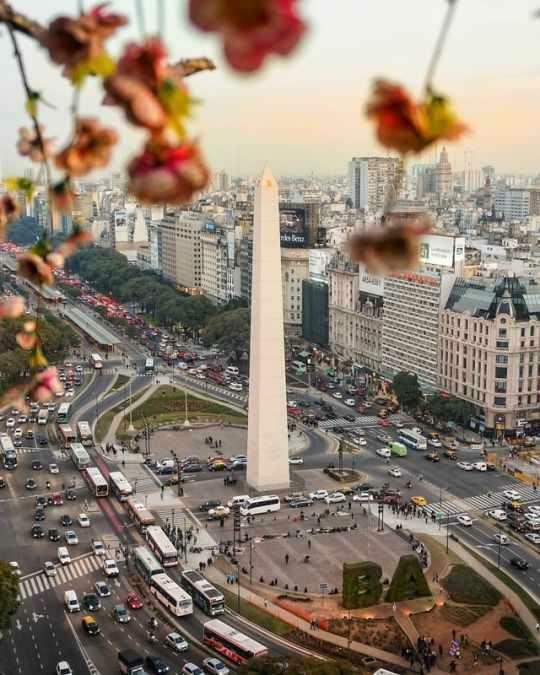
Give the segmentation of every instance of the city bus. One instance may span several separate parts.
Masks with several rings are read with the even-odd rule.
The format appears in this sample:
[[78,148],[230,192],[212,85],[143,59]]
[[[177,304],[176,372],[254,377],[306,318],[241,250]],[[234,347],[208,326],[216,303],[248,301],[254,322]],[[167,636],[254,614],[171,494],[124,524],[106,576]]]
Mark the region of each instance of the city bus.
[[38,417],[38,425],[46,425],[48,422],[49,412],[47,408],[42,408],[39,410]]
[[71,426],[63,424],[58,424],[58,433],[60,441],[64,447],[68,447],[72,443],[76,441],[76,435]]
[[149,526],[146,530],[146,537],[148,546],[161,564],[165,567],[174,566],[178,564],[178,553],[176,548],[169,539],[160,526]]
[[2,454],[3,465],[6,470],[15,470],[18,464],[16,450],[13,444],[11,437],[5,433],[0,433],[0,446]]
[[267,647],[259,643],[218,619],[213,619],[203,624],[203,642],[221,655],[233,662],[238,664],[242,664],[254,657],[258,657],[266,655],[268,651]]
[[109,493],[109,486],[107,481],[97,467],[88,467],[86,470],[86,476],[90,489],[95,497],[107,497]]
[[139,546],[134,549],[134,561],[135,567],[146,583],[150,584],[152,577],[158,574],[164,574],[164,570],[153,554],[144,546]]
[[103,361],[101,356],[97,353],[92,353],[90,356],[90,364],[94,369],[98,370],[102,369],[103,365]]
[[127,510],[129,517],[133,520],[140,531],[144,534],[146,532],[146,528],[155,524],[155,517],[142,503],[138,502],[132,497],[128,497],[125,503],[126,503]]
[[88,453],[84,447],[79,443],[71,443],[69,447],[69,455],[77,469],[81,470],[87,468],[90,464],[90,457]]
[[145,373],[153,373],[154,369],[154,359],[152,358],[146,358],[145,363]]
[[131,485],[120,471],[114,471],[109,473],[109,484],[111,492],[118,500],[122,502],[127,500],[128,497],[133,494],[133,489]]
[[150,588],[151,593],[157,598],[160,603],[176,616],[185,616],[193,613],[193,604],[191,596],[185,591],[170,577],[166,573],[154,574],[151,579]]
[[416,431],[409,429],[400,429],[398,435],[399,441],[403,443],[407,446],[415,450],[427,450],[427,441],[426,437]]
[[193,570],[186,570],[181,573],[181,582],[183,587],[192,597],[195,604],[209,616],[216,616],[224,613],[225,609],[225,599],[222,593],[217,590],[204,576],[197,571]]
[[70,416],[71,412],[71,404],[66,402],[61,404],[58,409],[57,416],[57,422],[61,423],[68,420]]
[[77,428],[78,436],[80,441],[83,446],[91,446],[93,443],[92,433],[90,425],[87,421],[79,421],[77,424]]
[[398,456],[403,457],[407,456],[407,447],[403,443],[397,442],[392,442],[387,445],[390,449],[392,454]]
[[250,516],[273,512],[280,510],[280,498],[275,495],[267,495],[265,496],[255,497],[250,499],[242,505],[241,512],[243,516]]

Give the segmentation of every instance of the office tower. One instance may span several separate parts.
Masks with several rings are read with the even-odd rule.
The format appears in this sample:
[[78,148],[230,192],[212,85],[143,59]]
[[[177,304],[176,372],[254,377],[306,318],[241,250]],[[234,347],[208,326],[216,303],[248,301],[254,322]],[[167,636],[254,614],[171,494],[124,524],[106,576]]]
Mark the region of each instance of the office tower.
[[283,317],[283,300],[281,284],[280,236],[279,217],[279,193],[277,183],[270,169],[265,167],[256,190],[253,237],[253,252],[249,400],[247,458],[247,483],[257,491],[265,491],[289,488],[288,442]]
[[352,159],[349,163],[349,193],[354,208],[374,213],[383,209],[386,200],[393,188],[393,183],[397,172],[402,170],[402,160],[398,158],[384,157],[361,157]]
[[436,167],[436,191],[439,196],[450,194],[452,190],[452,170],[447,151],[445,147],[441,150],[439,161]]

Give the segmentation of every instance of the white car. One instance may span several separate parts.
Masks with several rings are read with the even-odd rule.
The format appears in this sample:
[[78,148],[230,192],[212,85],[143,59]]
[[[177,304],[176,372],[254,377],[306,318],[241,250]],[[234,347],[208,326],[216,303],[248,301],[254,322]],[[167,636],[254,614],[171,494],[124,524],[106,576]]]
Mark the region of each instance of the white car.
[[381,457],[386,458],[390,458],[391,456],[391,450],[388,448],[379,448],[376,450],[376,454]]
[[362,446],[366,446],[367,444],[367,440],[364,438],[358,438],[356,441],[357,445]]
[[188,643],[179,633],[175,632],[171,632],[166,636],[165,640],[165,644],[176,652],[180,652],[188,650]]
[[294,465],[299,465],[303,464],[303,458],[299,457],[290,457],[289,460],[289,464]]
[[347,398],[344,402],[346,406],[353,407],[356,405],[355,399],[351,398]]
[[536,514],[540,517],[540,506],[538,505],[531,505],[529,506],[528,507],[528,511]]
[[15,439],[22,438],[23,434],[23,432],[22,428],[16,428],[13,435]]
[[83,371],[83,367],[81,365],[77,365],[75,368],[75,369],[77,372],[81,372]]
[[442,443],[440,440],[436,439],[429,439],[428,442],[431,446],[436,448],[440,448],[442,447]]
[[235,382],[233,382],[229,384],[228,388],[232,391],[234,391],[239,392],[243,390],[242,384]]
[[493,539],[498,543],[501,545],[505,545],[509,544],[509,539],[507,535],[501,533],[497,533],[493,535]]
[[92,545],[91,543],[93,553],[97,556],[102,556],[106,555],[106,550],[102,541],[98,540],[92,540]]
[[68,397],[72,397],[76,394],[75,393],[74,389],[71,388],[65,391],[65,396]]
[[329,494],[327,490],[321,489],[310,493],[309,497],[313,500],[317,500],[321,501],[326,499],[327,498]]
[[540,543],[540,534],[536,533],[532,532],[534,533],[527,533],[524,535],[526,539],[535,545],[539,545]]
[[65,533],[65,539],[67,544],[71,546],[73,545],[77,545],[79,542],[78,537],[75,531],[70,530]]
[[500,509],[495,509],[488,512],[488,515],[492,518],[500,522],[506,521],[507,520],[507,516],[506,512]]
[[460,461],[455,465],[459,468],[466,471],[471,471],[473,470],[473,466],[470,462]]
[[210,519],[217,519],[224,518],[230,515],[230,507],[222,505],[209,510],[207,513]]
[[57,464],[51,463],[53,464],[49,464],[49,472],[54,475],[60,474],[59,473],[59,468]]
[[298,407],[297,403],[298,402],[294,400],[290,400],[288,401],[287,402],[287,406],[293,408],[294,408]]
[[16,423],[14,418],[8,418],[6,422],[6,427],[9,428],[14,428]]
[[397,467],[391,467],[388,471],[389,475],[390,475],[397,478],[402,476],[402,474],[401,470]]
[[324,501],[328,504],[345,502],[346,498],[344,494],[340,492],[334,492],[327,496]]
[[210,657],[203,660],[203,664],[205,671],[211,675],[230,675],[230,670],[223,662],[218,659],[214,657]]
[[20,567],[17,561],[11,561],[10,563],[9,561],[9,566],[13,575],[18,576],[16,577],[21,576],[21,572]]
[[356,494],[355,494],[352,499],[356,502],[368,502],[373,500],[373,497],[370,493],[366,492],[361,492]]
[[44,574],[48,577],[51,577],[56,576],[57,572],[55,565],[51,562],[50,561],[46,561],[43,566],[43,570]]
[[521,497],[520,493],[515,490],[507,489],[509,490],[504,490],[503,493],[504,497],[511,501],[520,501]]
[[105,559],[103,562],[103,571],[106,577],[117,577],[119,574],[119,570],[117,565],[115,561],[111,559]]
[[73,675],[73,672],[68,662],[66,661],[62,661],[57,664],[56,669],[56,675]]
[[405,426],[404,423],[398,420],[399,421],[394,421],[392,422],[395,428],[401,429],[402,428]]
[[473,469],[477,471],[484,472],[488,471],[487,470],[487,466],[486,462],[480,461],[473,463]]
[[343,398],[343,394],[341,392],[337,391],[333,393],[333,397],[337,399],[341,399]]
[[81,513],[80,515],[79,513],[78,520],[79,526],[83,528],[90,527],[90,520],[86,514],[85,513]]
[[457,516],[457,521],[462,525],[468,527],[468,526],[472,526],[473,522],[473,521],[469,515],[465,514],[461,514]]

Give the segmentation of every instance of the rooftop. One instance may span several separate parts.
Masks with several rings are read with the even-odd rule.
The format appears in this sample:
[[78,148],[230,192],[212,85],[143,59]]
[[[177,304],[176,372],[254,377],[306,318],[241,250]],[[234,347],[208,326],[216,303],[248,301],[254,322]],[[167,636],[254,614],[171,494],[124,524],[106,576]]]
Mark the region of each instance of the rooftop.
[[89,315],[76,307],[69,305],[63,309],[63,315],[71,321],[93,339],[98,345],[105,346],[113,346],[120,343],[120,339]]
[[477,318],[493,319],[500,314],[508,315],[518,321],[540,320],[540,284],[536,279],[520,277],[504,277],[496,279],[457,279],[448,299],[445,309],[460,313],[465,313]]

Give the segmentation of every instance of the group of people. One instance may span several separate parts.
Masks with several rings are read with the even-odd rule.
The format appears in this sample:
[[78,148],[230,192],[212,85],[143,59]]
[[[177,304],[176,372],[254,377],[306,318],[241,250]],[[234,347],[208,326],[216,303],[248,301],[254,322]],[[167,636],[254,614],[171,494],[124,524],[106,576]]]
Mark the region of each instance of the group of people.
[[215,439],[211,436],[207,436],[204,440],[205,444],[211,447],[212,448],[220,448],[222,447],[222,443],[221,439]]

